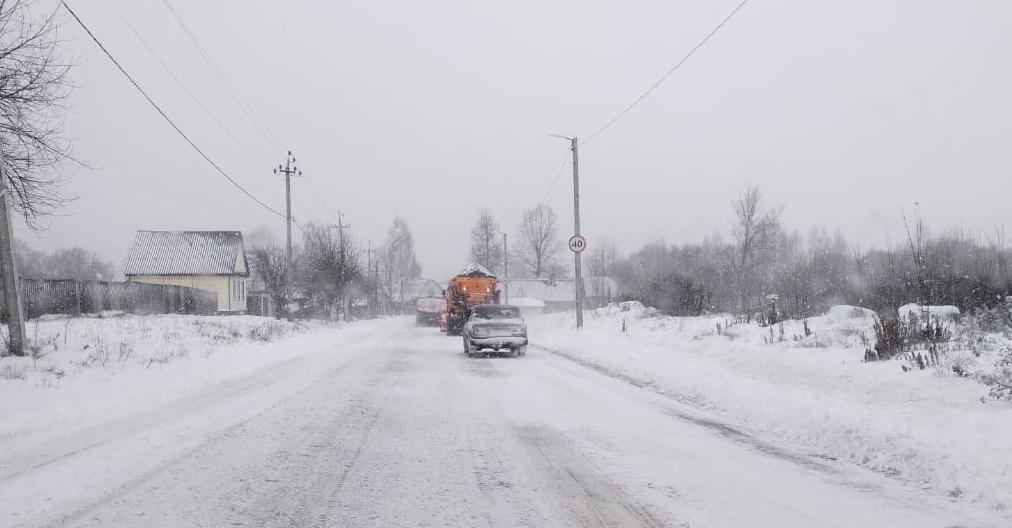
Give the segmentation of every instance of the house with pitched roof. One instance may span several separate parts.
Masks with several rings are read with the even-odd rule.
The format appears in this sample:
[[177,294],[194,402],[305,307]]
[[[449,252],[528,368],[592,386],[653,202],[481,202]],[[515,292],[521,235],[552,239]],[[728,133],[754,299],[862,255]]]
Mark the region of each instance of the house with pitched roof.
[[247,309],[248,265],[241,231],[138,231],[125,261],[124,272],[127,281],[154,284],[185,286],[213,292],[217,295],[219,313],[244,313]]

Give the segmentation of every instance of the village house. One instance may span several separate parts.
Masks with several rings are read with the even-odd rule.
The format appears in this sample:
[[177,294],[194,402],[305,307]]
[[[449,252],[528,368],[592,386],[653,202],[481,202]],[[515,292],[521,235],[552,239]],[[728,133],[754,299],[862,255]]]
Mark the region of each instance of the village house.
[[430,279],[419,278],[407,281],[404,286],[403,297],[401,292],[396,291],[392,292],[391,301],[398,313],[414,313],[416,301],[420,298],[437,297],[442,298],[444,295],[444,287],[434,280]]
[[213,292],[217,295],[217,311],[221,313],[245,313],[247,306],[248,267],[242,235],[239,231],[138,231],[125,261],[124,272],[127,281],[155,284],[185,286]]
[[[575,309],[575,280],[567,278],[549,280],[545,279],[500,279],[500,289],[505,291],[508,287],[509,303],[520,306],[527,313],[568,311]],[[585,308],[594,308],[606,305],[619,297],[618,285],[615,280],[607,277],[586,277],[584,280]]]

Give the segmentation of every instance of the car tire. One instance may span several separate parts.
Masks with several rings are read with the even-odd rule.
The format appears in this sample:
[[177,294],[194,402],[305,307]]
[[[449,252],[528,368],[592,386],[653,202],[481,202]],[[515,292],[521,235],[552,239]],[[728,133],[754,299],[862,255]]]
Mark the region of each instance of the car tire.
[[463,343],[464,353],[465,356],[470,358],[472,355],[469,342],[468,341],[466,337],[462,339]]
[[516,354],[518,357],[522,357],[526,356],[527,348],[526,344],[516,349]]

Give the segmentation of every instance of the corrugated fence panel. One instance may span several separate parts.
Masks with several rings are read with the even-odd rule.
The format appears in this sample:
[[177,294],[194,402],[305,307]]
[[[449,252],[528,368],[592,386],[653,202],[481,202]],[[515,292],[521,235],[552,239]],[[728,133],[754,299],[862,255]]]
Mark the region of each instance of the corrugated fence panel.
[[[34,318],[47,314],[67,314],[96,313],[108,310],[113,310],[136,314],[173,313],[211,315],[217,310],[217,295],[213,292],[187,287],[126,282],[83,281],[21,278],[19,282],[22,295],[22,304],[26,318]],[[0,316],[6,322],[6,311],[0,302]]]

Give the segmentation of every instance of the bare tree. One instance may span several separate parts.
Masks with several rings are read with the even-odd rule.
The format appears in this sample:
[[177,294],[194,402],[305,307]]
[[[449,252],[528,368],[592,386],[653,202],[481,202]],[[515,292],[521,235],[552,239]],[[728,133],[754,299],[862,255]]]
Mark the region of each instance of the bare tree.
[[732,204],[734,218],[732,226],[732,233],[737,244],[733,267],[735,274],[736,289],[739,297],[741,313],[750,318],[753,307],[752,302],[757,293],[762,291],[762,285],[757,283],[763,279],[756,272],[761,254],[772,247],[780,230],[779,217],[781,208],[768,208],[763,202],[761,192],[757,186],[748,186]]
[[267,237],[264,241],[251,248],[248,255],[251,265],[264,283],[266,292],[275,308],[275,316],[279,318],[282,313],[288,314],[287,260],[285,247],[272,237]]
[[114,267],[110,262],[103,260],[93,252],[83,248],[77,247],[64,249],[58,249],[48,253],[36,250],[23,243],[18,243],[15,248],[15,255],[18,265],[19,275],[29,278],[58,279],[70,279],[79,281],[92,280],[112,281],[118,277]]
[[550,272],[554,272],[556,268],[554,259],[559,247],[557,227],[557,216],[549,205],[541,203],[536,206],[524,212],[520,226],[518,256],[521,261],[535,278],[541,278]]
[[471,259],[481,265],[493,273],[497,272],[503,262],[503,247],[500,227],[487,209],[482,211],[477,222],[471,231]]
[[612,277],[620,259],[618,248],[611,240],[603,238],[590,249],[588,257],[588,268],[591,276],[586,279],[590,286],[592,297],[609,299],[618,293],[610,290],[610,283],[608,279]]
[[57,24],[54,13],[45,18],[37,18],[32,12],[33,2],[29,0],[0,0],[0,148],[3,158],[3,167],[14,205],[30,226],[37,226],[40,218],[51,213],[66,201],[61,191],[63,180],[56,170],[64,160],[79,163],[73,156],[70,142],[63,133],[64,102],[72,87],[68,77],[69,65],[60,58],[57,52]]
[[336,236],[329,227],[309,223],[304,228],[304,248],[300,255],[300,282],[312,302],[324,310],[328,316],[332,317],[341,309],[347,310],[347,303],[352,285],[361,279],[363,274],[360,251],[356,248],[350,234]]
[[931,304],[930,291],[927,275],[926,242],[926,228],[918,206],[918,211],[912,227],[904,209],[900,211],[906,233],[909,253],[912,262],[916,284],[916,302]]
[[396,217],[387,233],[385,243],[380,253],[380,260],[379,287],[388,304],[404,303],[408,282],[419,277],[422,273],[414,251],[413,237],[407,224],[402,218]]

